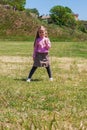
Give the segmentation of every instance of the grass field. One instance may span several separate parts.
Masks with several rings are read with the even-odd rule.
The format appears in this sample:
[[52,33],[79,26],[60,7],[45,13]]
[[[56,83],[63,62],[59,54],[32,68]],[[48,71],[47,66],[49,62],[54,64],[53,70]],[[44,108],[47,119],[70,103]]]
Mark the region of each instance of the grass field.
[[52,47],[50,51],[50,55],[51,67],[54,80],[53,82],[50,82],[47,74],[45,68],[38,68],[38,69],[33,76],[33,81],[29,83],[26,82],[26,79],[31,68],[33,62],[32,57],[33,46],[33,42],[16,42],[0,41],[0,130],[87,130],[87,42],[53,42]]

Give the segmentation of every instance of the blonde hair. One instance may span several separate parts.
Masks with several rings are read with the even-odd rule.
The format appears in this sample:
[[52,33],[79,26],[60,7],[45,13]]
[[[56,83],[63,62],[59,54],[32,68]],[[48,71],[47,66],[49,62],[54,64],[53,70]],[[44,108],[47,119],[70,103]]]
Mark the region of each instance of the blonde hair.
[[34,42],[34,45],[35,47],[36,39],[39,38],[39,32],[40,30],[44,30],[45,32],[45,37],[48,37],[46,28],[43,26],[39,26],[41,27],[38,27],[36,35]]

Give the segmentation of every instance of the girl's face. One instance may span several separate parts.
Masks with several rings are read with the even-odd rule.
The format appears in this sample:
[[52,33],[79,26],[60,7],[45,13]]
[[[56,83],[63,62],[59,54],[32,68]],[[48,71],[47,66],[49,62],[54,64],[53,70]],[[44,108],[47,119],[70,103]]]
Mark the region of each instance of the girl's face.
[[40,29],[39,32],[39,37],[41,38],[45,37],[45,30],[44,29]]

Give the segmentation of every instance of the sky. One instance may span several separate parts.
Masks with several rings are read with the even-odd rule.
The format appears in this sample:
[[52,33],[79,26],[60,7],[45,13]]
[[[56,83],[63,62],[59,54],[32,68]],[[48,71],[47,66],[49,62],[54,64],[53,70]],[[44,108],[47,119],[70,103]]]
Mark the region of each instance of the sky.
[[60,5],[66,7],[67,6],[68,7],[72,10],[74,14],[78,14],[79,15],[78,18],[80,20],[87,20],[87,0],[26,0],[26,4],[25,8],[30,8],[31,9],[36,8],[38,11],[40,15],[46,14],[44,15],[49,14],[50,9],[55,6],[58,5]]

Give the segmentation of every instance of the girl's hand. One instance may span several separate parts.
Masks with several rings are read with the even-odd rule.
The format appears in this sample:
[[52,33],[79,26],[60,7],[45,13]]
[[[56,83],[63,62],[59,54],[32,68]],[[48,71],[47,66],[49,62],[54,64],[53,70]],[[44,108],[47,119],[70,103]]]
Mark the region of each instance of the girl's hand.
[[33,60],[34,62],[34,58],[33,56]]

